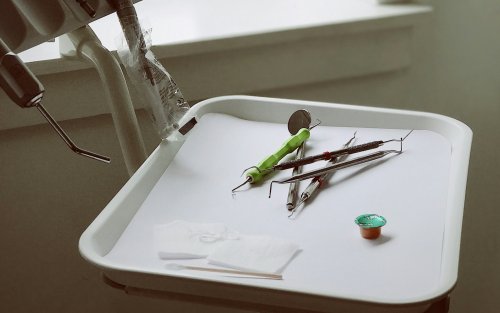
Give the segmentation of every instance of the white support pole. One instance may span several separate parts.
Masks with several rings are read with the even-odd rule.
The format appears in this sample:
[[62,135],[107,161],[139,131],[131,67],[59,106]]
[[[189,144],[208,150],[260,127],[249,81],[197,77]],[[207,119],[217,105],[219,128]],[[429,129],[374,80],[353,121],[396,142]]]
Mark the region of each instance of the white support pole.
[[143,141],[129,92],[124,75],[118,62],[111,52],[105,48],[92,30],[87,25],[64,35],[60,39],[60,52],[64,57],[83,59],[91,61],[96,69],[104,85],[104,90],[107,101],[109,104],[114,124],[127,169],[130,176],[137,170],[147,157]]

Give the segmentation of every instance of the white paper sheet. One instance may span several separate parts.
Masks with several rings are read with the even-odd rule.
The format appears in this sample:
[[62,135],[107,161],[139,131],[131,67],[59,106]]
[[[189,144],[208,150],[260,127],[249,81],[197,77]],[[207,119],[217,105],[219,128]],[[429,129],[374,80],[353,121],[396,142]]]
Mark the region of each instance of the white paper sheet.
[[[445,137],[431,131],[415,130],[403,144],[404,153],[386,157],[382,160],[342,170],[333,175],[317,196],[311,199],[301,214],[294,220],[287,219],[286,198],[289,185],[274,185],[272,198],[268,200],[269,180],[290,177],[290,171],[273,173],[264,183],[245,187],[233,197],[230,190],[243,181],[242,170],[258,163],[267,155],[275,151],[289,136],[286,125],[242,120],[228,115],[212,113],[203,116],[147,198],[112,250],[106,257],[117,264],[150,272],[167,273],[164,267],[165,262],[159,259],[153,245],[153,225],[168,223],[176,219],[204,223],[222,223],[242,233],[286,238],[298,244],[302,250],[284,270],[284,281],[248,280],[247,284],[338,297],[355,295],[360,299],[368,297],[383,300],[401,300],[429,293],[436,287],[440,275],[442,242],[446,212],[451,148]],[[306,144],[306,155],[337,149],[357,131],[357,143],[404,137],[408,130],[345,128],[318,126],[312,130],[311,137]],[[374,241],[362,239],[353,219],[363,213],[377,213],[388,219],[380,238]],[[399,143],[389,143],[379,149],[399,149]],[[322,163],[305,166],[304,170],[322,167]],[[300,183],[301,192],[308,182]],[[206,264],[199,260],[189,264]],[[196,273],[193,277],[205,275]]]

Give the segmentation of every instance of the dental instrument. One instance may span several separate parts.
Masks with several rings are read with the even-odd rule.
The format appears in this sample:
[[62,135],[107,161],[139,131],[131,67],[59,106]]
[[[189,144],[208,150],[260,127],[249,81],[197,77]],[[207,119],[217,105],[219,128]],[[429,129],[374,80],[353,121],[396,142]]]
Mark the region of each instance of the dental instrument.
[[305,140],[309,138],[311,132],[306,128],[302,128],[296,134],[292,136],[284,142],[282,146],[274,153],[270,155],[261,161],[257,166],[253,166],[243,172],[247,179],[243,183],[232,189],[233,193],[239,188],[248,183],[255,183],[261,180],[265,174],[271,172],[265,170],[272,167],[277,164],[280,160],[288,154],[292,152],[300,146]]
[[[306,110],[301,110],[294,112],[290,117],[288,123],[288,129],[291,135],[295,134],[302,128],[309,128],[311,121],[311,117],[310,113]],[[293,210],[295,208],[295,204],[298,193],[298,183],[290,183],[289,188],[286,206],[289,211]],[[305,141],[297,148],[296,155],[296,159],[304,158],[305,148]],[[302,167],[298,166],[293,168],[292,175],[296,175],[299,174],[301,168]]]
[[[301,146],[303,142],[309,138],[311,129],[321,124],[321,122],[318,118],[316,124],[310,126],[310,113],[304,110],[307,114],[298,110],[291,115],[288,122],[288,128],[290,133],[294,135],[287,140],[277,152],[263,160],[256,166],[252,166],[244,170],[243,173],[247,178],[243,183],[232,189],[233,194],[239,188],[248,183],[255,183],[261,180],[263,176],[272,171],[272,168],[286,155],[292,152],[296,149]],[[300,127],[304,125],[308,127]]]
[[327,160],[344,155],[348,155],[366,151],[374,149],[379,147],[386,143],[391,142],[402,142],[414,131],[412,130],[402,138],[398,139],[394,139],[383,141],[374,141],[359,145],[341,149],[333,151],[327,151],[320,154],[305,157],[301,159],[293,160],[281,163],[274,166],[265,170],[269,172],[277,170],[283,170],[291,168],[298,166],[310,164],[319,161],[323,160]]
[[[299,212],[298,208],[299,209],[313,194],[319,190],[319,188],[329,175],[329,173],[326,173],[319,176],[314,177],[313,179],[303,192],[301,193],[299,201],[288,217],[296,216]],[[327,167],[333,165],[338,162],[340,162],[346,159],[348,155],[341,155],[343,156],[333,158],[324,166]],[[356,138],[356,131],[352,137],[343,145],[343,149],[347,148],[353,144]]]
[[364,156],[355,159],[334,164],[320,169],[314,170],[293,176],[285,179],[272,181],[270,185],[269,194],[269,199],[271,196],[273,183],[283,184],[295,182],[304,180],[310,178],[312,178],[341,169],[360,164],[375,160],[383,157],[391,153],[402,154],[402,141],[401,139],[401,150],[388,150],[380,151]]

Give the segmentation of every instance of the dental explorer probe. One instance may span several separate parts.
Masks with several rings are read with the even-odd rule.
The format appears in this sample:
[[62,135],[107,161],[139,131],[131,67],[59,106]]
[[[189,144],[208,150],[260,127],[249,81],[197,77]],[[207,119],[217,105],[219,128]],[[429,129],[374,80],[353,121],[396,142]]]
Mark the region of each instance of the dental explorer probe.
[[335,171],[341,169],[375,160],[383,157],[391,153],[402,154],[402,140],[401,143],[401,150],[388,150],[380,151],[364,156],[347,161],[342,162],[329,166],[320,169],[314,170],[293,176],[286,179],[272,181],[270,185],[269,194],[269,199],[271,196],[273,183],[283,184],[295,182],[300,181],[318,176]]
[[[319,188],[329,175],[329,173],[326,173],[319,176],[314,177],[313,179],[303,192],[301,193],[299,201],[292,211],[289,217],[291,217],[299,212],[298,208],[300,208],[302,204],[310,198]],[[336,163],[344,161],[348,155],[344,155],[337,157],[332,158],[325,166],[326,167],[333,165]],[[356,131],[352,137],[343,145],[343,149],[347,148],[353,144],[356,139]]]

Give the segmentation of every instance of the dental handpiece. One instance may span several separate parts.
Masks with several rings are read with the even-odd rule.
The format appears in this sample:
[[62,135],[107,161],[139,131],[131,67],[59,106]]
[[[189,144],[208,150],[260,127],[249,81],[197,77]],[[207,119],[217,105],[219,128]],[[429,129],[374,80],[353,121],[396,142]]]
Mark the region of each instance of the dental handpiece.
[[110,158],[85,150],[78,148],[45,109],[41,103],[45,89],[42,84],[15,53],[11,51],[5,43],[0,38],[0,87],[4,90],[11,100],[23,108],[36,107],[67,145],[76,153],[90,158],[108,163],[110,162]]

